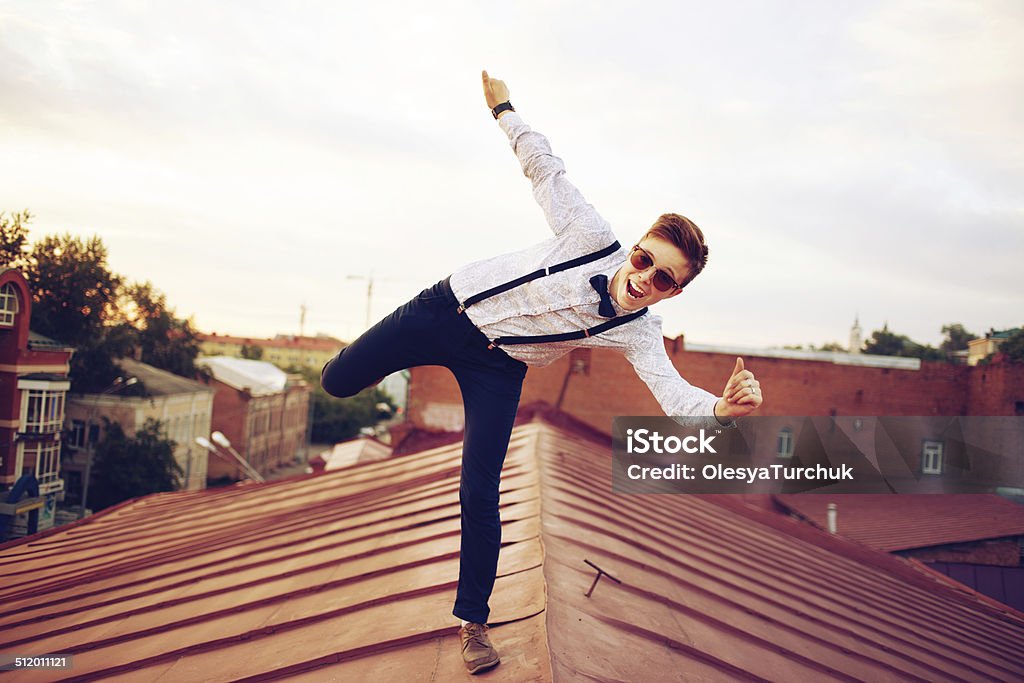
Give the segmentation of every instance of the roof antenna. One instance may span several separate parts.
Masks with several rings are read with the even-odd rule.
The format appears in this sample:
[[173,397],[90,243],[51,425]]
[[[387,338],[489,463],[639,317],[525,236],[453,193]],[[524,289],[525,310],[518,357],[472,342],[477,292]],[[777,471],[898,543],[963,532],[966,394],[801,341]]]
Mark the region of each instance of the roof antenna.
[[622,582],[587,559],[583,559],[585,563],[597,570],[598,574],[595,576],[594,580],[589,589],[584,595],[589,598],[591,595],[602,576],[607,576],[617,583],[621,584]]

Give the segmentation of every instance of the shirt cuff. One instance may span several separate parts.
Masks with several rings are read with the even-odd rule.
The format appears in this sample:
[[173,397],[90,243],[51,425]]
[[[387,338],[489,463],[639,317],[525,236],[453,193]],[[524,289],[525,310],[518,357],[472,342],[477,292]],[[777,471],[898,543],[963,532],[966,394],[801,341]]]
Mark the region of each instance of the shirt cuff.
[[499,126],[511,137],[513,128],[525,124],[517,112],[509,111],[498,119]]
[[737,425],[735,419],[729,419],[728,422],[722,422],[720,418],[714,413],[714,407],[721,398],[716,396],[715,401],[712,405],[712,416],[719,426],[726,428],[735,428]]

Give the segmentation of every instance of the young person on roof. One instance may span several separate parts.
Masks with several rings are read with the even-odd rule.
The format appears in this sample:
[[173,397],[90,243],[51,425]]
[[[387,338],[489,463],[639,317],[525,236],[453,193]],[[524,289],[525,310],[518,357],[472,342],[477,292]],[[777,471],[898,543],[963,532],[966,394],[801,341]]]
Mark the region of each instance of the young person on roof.
[[609,225],[566,178],[563,162],[553,154],[546,138],[526,125],[510,104],[507,85],[481,72],[485,101],[507,136],[554,236],[525,249],[466,265],[394,311],[327,363],[322,372],[322,387],[335,397],[351,396],[395,371],[425,364],[449,367],[458,382],[466,411],[460,487],[461,539],[459,582],[453,614],[462,621],[461,635],[465,664],[472,674],[495,666],[500,660],[487,634],[488,602],[495,580],[500,544],[499,481],[527,367],[547,365],[576,347],[609,348],[623,353],[669,416],[706,416],[724,425],[755,410],[763,401],[759,383],[739,357],[720,397],[693,386],[680,376],[666,353],[660,317],[647,311],[650,306],[674,297],[705,268],[708,252],[702,231],[690,220],[673,212],[660,216],[635,245],[623,249]]

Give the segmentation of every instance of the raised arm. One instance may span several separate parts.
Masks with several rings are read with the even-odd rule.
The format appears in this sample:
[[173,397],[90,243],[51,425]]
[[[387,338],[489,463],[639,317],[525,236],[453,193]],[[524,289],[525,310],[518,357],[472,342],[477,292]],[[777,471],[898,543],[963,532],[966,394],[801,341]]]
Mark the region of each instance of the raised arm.
[[[506,133],[519,160],[523,171],[532,184],[534,197],[544,212],[549,226],[557,236],[571,230],[605,232],[610,230],[610,226],[584,198],[577,188],[565,178],[565,166],[561,159],[554,155],[545,136],[531,129],[517,113],[508,110],[498,113],[499,124]],[[483,91],[488,108],[492,109],[499,104],[509,101],[509,89],[503,81],[489,77],[488,72],[482,71]]]

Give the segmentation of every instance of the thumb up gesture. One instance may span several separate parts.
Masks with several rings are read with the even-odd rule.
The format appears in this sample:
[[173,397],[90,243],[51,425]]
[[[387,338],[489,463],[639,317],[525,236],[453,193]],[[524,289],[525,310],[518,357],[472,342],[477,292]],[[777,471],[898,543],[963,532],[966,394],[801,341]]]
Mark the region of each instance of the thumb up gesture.
[[485,99],[489,109],[492,109],[499,104],[509,100],[509,89],[503,81],[490,78],[486,70],[482,71],[482,82]]
[[722,397],[715,405],[715,415],[719,418],[732,418],[745,416],[761,406],[763,399],[759,383],[752,372],[745,369],[742,358],[737,357],[732,374],[725,386]]

